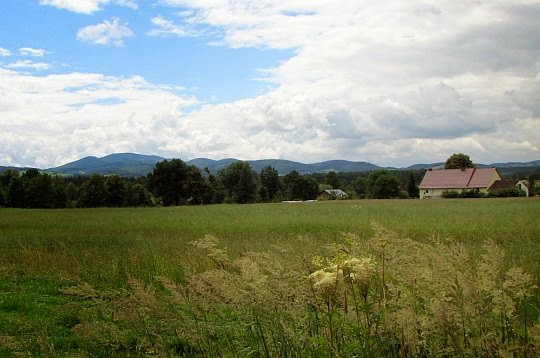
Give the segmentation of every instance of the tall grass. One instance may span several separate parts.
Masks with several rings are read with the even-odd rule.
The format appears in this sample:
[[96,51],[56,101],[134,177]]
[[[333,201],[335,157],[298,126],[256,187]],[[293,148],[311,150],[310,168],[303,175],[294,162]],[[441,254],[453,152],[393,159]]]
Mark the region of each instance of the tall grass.
[[506,200],[384,201],[344,201],[323,203],[235,205],[165,208],[45,210],[0,209],[0,355],[23,354],[50,356],[76,354],[96,356],[118,355],[201,356],[416,356],[430,355],[531,356],[538,353],[540,296],[538,292],[540,243],[539,200],[510,199]]

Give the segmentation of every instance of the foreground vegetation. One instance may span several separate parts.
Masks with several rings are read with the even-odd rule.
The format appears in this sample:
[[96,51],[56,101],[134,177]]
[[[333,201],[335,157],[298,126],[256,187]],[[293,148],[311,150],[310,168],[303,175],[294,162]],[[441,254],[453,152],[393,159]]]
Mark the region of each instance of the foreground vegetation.
[[537,356],[540,352],[540,309],[539,279],[540,225],[538,219],[539,199],[478,199],[433,201],[346,201],[315,203],[193,206],[159,208],[43,210],[0,209],[0,356],[288,356],[295,357],[358,356]]

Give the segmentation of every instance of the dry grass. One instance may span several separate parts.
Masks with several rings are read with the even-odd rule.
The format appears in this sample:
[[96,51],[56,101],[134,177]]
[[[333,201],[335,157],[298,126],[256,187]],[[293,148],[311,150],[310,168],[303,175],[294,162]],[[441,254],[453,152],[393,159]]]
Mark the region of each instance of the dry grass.
[[[194,243],[214,267],[187,277],[186,284],[179,284],[166,277],[155,277],[151,284],[129,278],[129,295],[109,294],[106,299],[86,283],[65,289],[62,293],[92,300],[94,304],[91,309],[110,319],[85,322],[74,327],[73,331],[90,351],[106,345],[112,352],[133,350],[145,355],[264,356],[478,356],[490,357],[513,356],[537,356],[540,352],[537,317],[530,310],[538,296],[537,288],[533,283],[532,276],[519,267],[503,268],[504,251],[491,241],[485,243],[481,260],[476,263],[462,243],[434,238],[425,244],[403,238],[373,222],[374,237],[366,241],[353,234],[344,234],[342,240],[327,246],[327,255],[314,257],[312,263],[286,261],[274,254],[248,251],[231,261],[224,253],[227,249],[214,237],[206,237]],[[137,339],[130,345],[128,332]]]

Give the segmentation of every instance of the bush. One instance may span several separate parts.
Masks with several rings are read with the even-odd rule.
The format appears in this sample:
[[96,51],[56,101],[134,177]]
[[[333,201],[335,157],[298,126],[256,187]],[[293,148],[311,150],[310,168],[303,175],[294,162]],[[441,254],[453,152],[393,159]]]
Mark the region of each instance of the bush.
[[7,197],[4,191],[0,186],[0,207],[6,206],[5,205],[7,201],[6,198]]
[[457,198],[459,197],[459,193],[457,191],[453,190],[449,190],[447,191],[443,191],[443,194],[442,192],[441,197],[446,198]]
[[490,197],[522,197],[526,195],[525,192],[516,187],[511,188],[501,189],[490,191],[488,195]]
[[472,190],[464,190],[460,192],[459,192],[455,190],[449,190],[445,191],[444,190],[440,197],[447,198],[482,198],[486,196],[484,193],[474,189],[470,189]]
[[460,193],[459,193],[458,197],[461,198],[482,198],[486,196],[484,193],[474,189],[470,189],[472,190],[465,190]]
[[400,190],[399,194],[399,198],[402,199],[409,199],[410,197],[408,192],[404,190]]

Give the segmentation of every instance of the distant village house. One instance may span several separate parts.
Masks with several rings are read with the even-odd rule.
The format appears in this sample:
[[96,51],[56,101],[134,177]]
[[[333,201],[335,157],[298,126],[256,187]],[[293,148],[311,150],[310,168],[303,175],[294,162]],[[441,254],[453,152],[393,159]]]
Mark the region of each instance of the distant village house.
[[525,196],[529,197],[529,189],[528,187],[523,180],[513,179],[509,180],[501,180],[496,182],[489,188],[489,192],[492,192],[516,188],[520,190],[525,193]]
[[317,197],[317,200],[331,200],[342,199],[346,199],[349,197],[348,196],[345,192],[340,189],[328,189],[320,192]]

